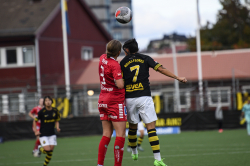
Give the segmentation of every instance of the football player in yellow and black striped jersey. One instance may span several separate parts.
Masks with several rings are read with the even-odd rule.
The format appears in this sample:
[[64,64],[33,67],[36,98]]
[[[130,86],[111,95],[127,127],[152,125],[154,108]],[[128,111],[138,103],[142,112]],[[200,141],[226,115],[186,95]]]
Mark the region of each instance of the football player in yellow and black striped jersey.
[[55,125],[56,127],[57,132],[60,132],[59,123],[60,118],[60,114],[59,111],[51,106],[53,102],[52,98],[49,96],[45,96],[44,99],[44,103],[43,101],[44,108],[39,111],[38,115],[33,122],[34,127],[35,126],[37,121],[41,120],[41,124],[40,131],[36,130],[35,129],[35,134],[36,136],[40,136],[40,139],[39,137],[42,146],[38,146],[40,147],[38,148],[40,152],[46,154],[46,157],[44,162],[44,166],[47,166],[49,162],[51,159],[54,147],[55,145],[56,147],[57,143],[55,131]]
[[154,166],[166,166],[166,164],[161,160],[159,141],[157,134],[156,135],[155,123],[157,119],[151,94],[149,83],[149,68],[153,68],[156,72],[157,71],[166,76],[176,79],[181,82],[186,83],[187,81],[185,77],[178,77],[163,67],[162,65],[155,61],[149,56],[138,53],[138,44],[134,38],[125,42],[123,46],[123,51],[124,49],[126,55],[120,63],[123,74],[123,77],[125,85],[125,93],[127,112],[127,120],[129,123],[129,131],[128,135],[129,143],[132,149],[132,157],[134,160],[138,160],[137,142],[137,125],[140,121],[139,116],[140,115],[147,128],[149,141],[155,157]]

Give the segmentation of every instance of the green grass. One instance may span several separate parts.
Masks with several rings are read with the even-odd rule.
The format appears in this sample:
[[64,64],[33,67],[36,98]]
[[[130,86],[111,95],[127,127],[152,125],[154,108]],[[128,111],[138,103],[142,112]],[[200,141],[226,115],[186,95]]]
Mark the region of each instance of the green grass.
[[[245,166],[250,165],[250,136],[247,136],[246,130],[226,130],[222,133],[219,133],[215,131],[184,132],[177,135],[159,135],[161,150],[161,154],[165,162],[169,166]],[[58,146],[55,148],[52,159],[49,166],[97,166],[97,160],[98,146],[101,136],[90,136],[86,137],[58,138]],[[41,158],[34,158],[31,154],[35,140],[25,140],[21,141],[11,141],[0,144],[0,166],[13,166],[17,165],[20,166],[24,165],[33,166],[42,166],[45,156],[43,154]],[[142,146],[146,151],[139,153],[139,160],[136,162],[132,161],[130,154],[125,149],[124,153],[123,166],[153,166],[153,156],[151,148],[148,142],[147,136],[145,136]],[[113,156],[113,146],[115,138],[112,138],[108,150],[105,161],[105,166],[112,166],[114,161]],[[126,140],[126,146],[127,144],[127,138]]]

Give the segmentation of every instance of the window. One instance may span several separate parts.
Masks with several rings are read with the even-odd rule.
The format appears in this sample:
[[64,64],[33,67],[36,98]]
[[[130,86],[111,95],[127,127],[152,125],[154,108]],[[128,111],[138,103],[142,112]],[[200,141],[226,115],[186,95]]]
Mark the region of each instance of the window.
[[27,46],[21,47],[23,46],[18,47],[18,46],[16,47],[12,47],[0,48],[0,68],[9,68],[26,67],[35,66],[35,57],[34,46]]
[[243,93],[247,93],[250,94],[250,85],[246,86],[242,86],[242,91]]
[[82,47],[81,56],[82,59],[87,61],[88,60],[94,59],[93,58],[93,48],[91,47]]
[[7,64],[17,64],[17,53],[16,49],[7,49],[6,52],[6,56]]
[[230,106],[231,100],[230,102],[231,96],[231,88],[229,87],[218,87],[214,88],[209,88],[207,89],[208,105],[211,107],[215,107],[219,104],[217,103],[221,103],[222,106]]
[[92,96],[88,96],[88,106],[89,110],[88,108],[90,114],[98,114],[99,113],[98,108],[98,102],[99,96],[98,95],[94,95]]
[[[175,96],[174,89],[170,88],[168,89],[162,89],[161,92],[157,91],[152,91],[151,95],[153,96],[157,93],[159,93],[162,97],[164,108],[164,112],[173,112],[177,111],[177,106],[175,102]],[[191,107],[191,98],[190,91],[184,90],[184,89],[179,91],[181,92],[179,93],[180,97],[180,107],[181,111],[183,111],[188,112]]]
[[23,55],[23,61],[24,65],[26,63],[33,63],[34,61],[34,59],[33,52],[34,54],[33,49],[32,47],[23,47],[22,51]]

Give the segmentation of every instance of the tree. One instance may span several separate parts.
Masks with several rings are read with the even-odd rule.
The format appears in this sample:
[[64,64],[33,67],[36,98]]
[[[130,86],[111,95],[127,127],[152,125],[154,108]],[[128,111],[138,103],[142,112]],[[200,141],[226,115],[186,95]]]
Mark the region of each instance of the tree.
[[[223,8],[218,11],[217,18],[217,22],[213,25],[208,22],[206,26],[202,27],[200,31],[201,37],[201,48],[203,51],[208,50],[218,50],[229,49],[246,48],[250,48],[250,13],[248,9],[245,5],[241,4],[241,0],[219,0]],[[192,52],[196,50],[196,42],[195,38],[190,38],[188,42],[189,48]],[[250,0],[245,0],[245,4],[250,4]]]

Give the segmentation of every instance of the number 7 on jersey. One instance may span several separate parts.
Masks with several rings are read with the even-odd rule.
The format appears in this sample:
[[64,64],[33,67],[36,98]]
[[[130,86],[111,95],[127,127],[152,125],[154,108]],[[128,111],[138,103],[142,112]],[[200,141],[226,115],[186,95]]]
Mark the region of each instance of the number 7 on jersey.
[[135,65],[135,66],[130,67],[131,72],[134,70],[136,70],[135,74],[133,78],[133,82],[136,82],[137,81],[137,77],[139,73],[140,66],[139,65]]

